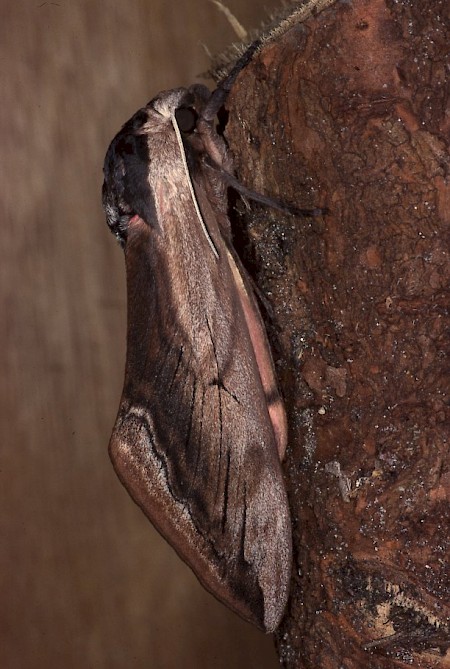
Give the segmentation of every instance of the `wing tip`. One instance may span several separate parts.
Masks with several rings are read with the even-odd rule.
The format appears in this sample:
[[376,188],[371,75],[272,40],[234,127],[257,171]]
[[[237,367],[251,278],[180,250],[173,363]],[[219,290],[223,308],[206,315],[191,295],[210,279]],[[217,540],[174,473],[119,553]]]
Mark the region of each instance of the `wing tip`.
[[157,484],[148,489],[148,480],[142,468],[142,458],[137,455],[147,448],[136,428],[136,423],[123,417],[117,421],[110,439],[108,449],[110,458],[117,475],[132,497],[155,527],[172,546],[183,561],[187,563],[206,590],[242,618],[266,634],[271,634],[278,628],[283,618],[288,600],[292,558],[290,523],[287,501],[284,497],[276,504],[278,521],[261,546],[261,535],[247,538],[251,543],[256,540],[258,544],[254,552],[247,547],[241,554],[228,555],[225,566],[218,555],[213,555],[208,543],[192,522],[192,526],[181,533],[172,524],[159,506],[161,502],[160,496],[163,492]]

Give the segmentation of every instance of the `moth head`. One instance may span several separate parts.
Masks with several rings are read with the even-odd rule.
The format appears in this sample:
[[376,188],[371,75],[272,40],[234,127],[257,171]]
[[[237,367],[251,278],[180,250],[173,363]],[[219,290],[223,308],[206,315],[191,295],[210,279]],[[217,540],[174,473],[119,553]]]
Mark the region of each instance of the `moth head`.
[[149,111],[147,107],[139,110],[122,128],[112,141],[107,151],[104,164],[104,180],[102,190],[102,200],[108,225],[123,247],[126,243],[128,224],[131,218],[137,214],[149,224],[153,224],[156,219],[152,193],[148,180],[148,171],[151,159],[145,127],[149,121]]
[[182,133],[190,133],[194,131],[198,120],[206,101],[210,97],[210,93],[207,87],[202,85],[194,85],[188,89],[184,88],[180,88],[167,91],[161,93],[149,102],[149,106],[158,114],[170,122],[174,116]]
[[197,122],[206,101],[211,96],[206,86],[196,85],[189,88],[179,88],[163,92],[151,100],[148,104],[133,115],[111,142],[105,158],[104,169],[104,181],[102,191],[102,199],[108,225],[123,247],[126,243],[129,220],[137,213],[149,226],[157,226],[157,220],[152,189],[150,185],[149,172],[152,159],[158,160],[158,156],[152,156],[149,148],[152,144],[152,136],[165,132],[172,127],[174,119],[180,132],[185,136],[195,133]]

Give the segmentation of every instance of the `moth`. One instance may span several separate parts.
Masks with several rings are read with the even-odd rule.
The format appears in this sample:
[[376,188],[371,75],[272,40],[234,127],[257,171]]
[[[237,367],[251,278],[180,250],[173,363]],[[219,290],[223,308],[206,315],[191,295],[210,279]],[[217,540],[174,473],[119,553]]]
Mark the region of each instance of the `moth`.
[[[104,169],[103,200],[108,225],[125,249],[128,312],[126,369],[122,398],[109,449],[113,465],[122,483],[153,524],[197,575],[204,587],[243,618],[270,633],[279,625],[288,598],[292,556],[290,515],[280,462],[286,447],[287,432],[285,412],[277,384],[266,334],[250,281],[232,245],[227,196],[229,184],[248,195],[233,175],[233,165],[224,140],[215,132],[215,118],[240,70],[248,63],[258,45],[254,43],[213,93],[201,84],[160,93],[126,123],[113,140],[107,152]],[[267,198],[250,194],[264,203]]]

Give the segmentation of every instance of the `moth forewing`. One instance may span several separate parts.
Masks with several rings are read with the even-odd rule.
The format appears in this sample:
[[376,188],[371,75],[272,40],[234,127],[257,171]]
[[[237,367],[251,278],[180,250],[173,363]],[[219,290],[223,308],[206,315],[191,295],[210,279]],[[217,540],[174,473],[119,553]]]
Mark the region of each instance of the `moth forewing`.
[[[128,303],[127,358],[123,394],[110,445],[111,457],[120,479],[143,511],[195,572],[204,586],[241,616],[268,632],[278,626],[288,598],[291,563],[291,534],[289,510],[277,448],[282,451],[285,445],[285,419],[262,321],[243,269],[230,244],[225,183],[200,160],[203,152],[229,167],[230,161],[224,145],[207,122],[200,120],[193,134],[183,137],[174,122],[176,109],[193,93],[179,89],[159,96],[127,124],[111,144],[105,169],[105,200],[111,228],[121,234],[125,249]],[[126,230],[123,221],[128,213]]]
[[[198,283],[187,286],[172,282],[172,296],[165,268],[156,274],[158,251],[157,233],[136,219],[130,226],[126,248],[128,295],[128,352],[125,387],[118,419],[111,442],[111,455],[121,480],[146,514],[192,568],[204,586],[243,617],[266,631],[272,631],[278,624],[287,600],[291,560],[289,513],[272,426],[268,414],[264,394],[236,287],[230,281],[231,272],[224,248],[211,278],[216,287],[217,298],[199,306],[206,323],[201,328],[201,318],[190,313],[193,330],[187,338],[186,321],[180,330],[173,321],[171,330],[167,323],[176,295],[184,302]],[[206,283],[205,272],[199,269],[197,273],[203,275],[200,284]],[[163,293],[168,313],[161,308]],[[201,351],[197,347],[208,342],[207,350]],[[199,241],[207,248],[207,242],[199,235]],[[198,313],[198,304],[191,311]]]

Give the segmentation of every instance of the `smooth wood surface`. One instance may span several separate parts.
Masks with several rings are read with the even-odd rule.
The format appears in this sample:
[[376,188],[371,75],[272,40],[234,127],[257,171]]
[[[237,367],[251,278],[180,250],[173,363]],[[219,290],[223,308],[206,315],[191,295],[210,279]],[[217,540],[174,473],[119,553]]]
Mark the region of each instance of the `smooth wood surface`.
[[[115,476],[106,452],[119,401],[125,358],[125,272],[122,251],[107,230],[100,202],[103,157],[110,139],[133,112],[162,89],[192,83],[209,65],[202,41],[215,53],[235,38],[223,15],[209,2],[169,3],[159,0],[50,2],[2,1],[0,126],[2,153],[2,171],[0,200],[2,228],[1,297],[1,335],[2,349],[0,497],[0,666],[9,669],[230,668],[266,668],[278,666],[271,640],[236,617],[208,595],[135,506]],[[229,0],[228,5],[246,27],[257,26],[264,13],[259,0]]]

